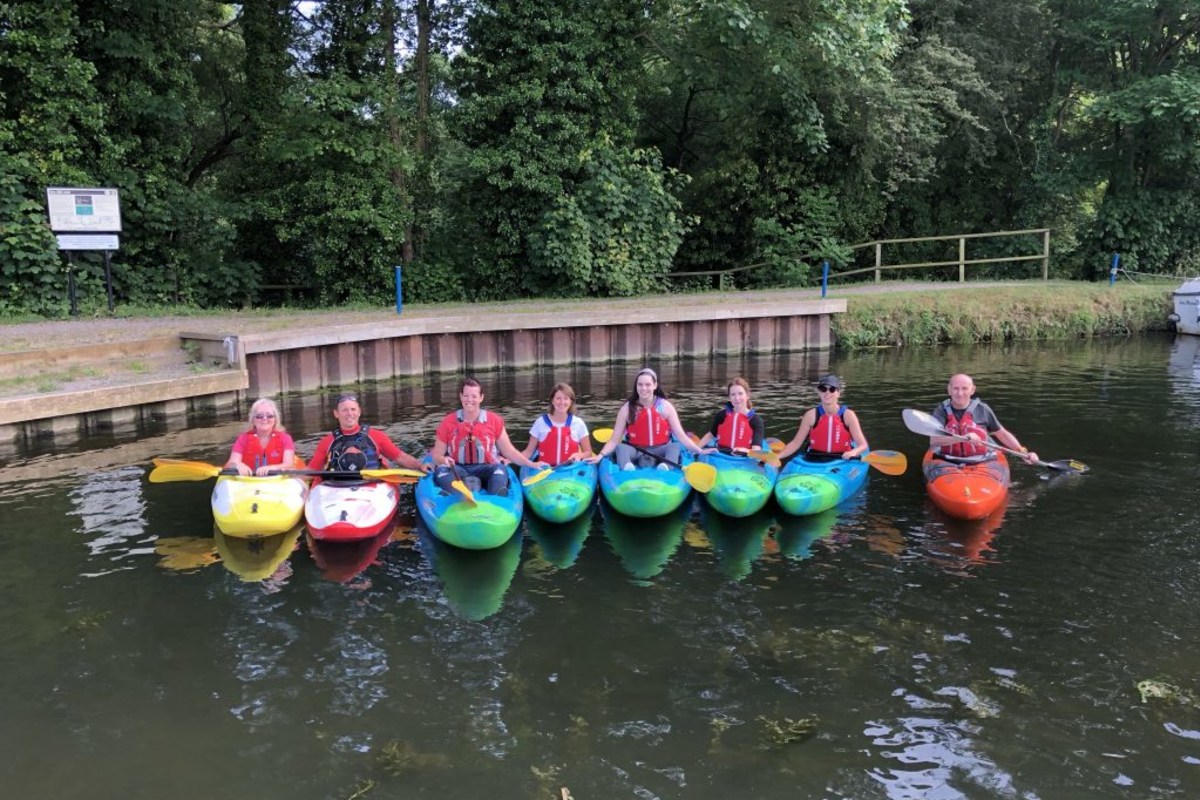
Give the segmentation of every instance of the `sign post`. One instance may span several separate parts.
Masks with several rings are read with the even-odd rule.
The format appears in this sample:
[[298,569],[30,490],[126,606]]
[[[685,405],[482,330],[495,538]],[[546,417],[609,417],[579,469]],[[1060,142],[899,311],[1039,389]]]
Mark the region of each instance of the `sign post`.
[[110,314],[115,310],[111,270],[111,253],[119,249],[119,234],[122,230],[121,223],[119,193],[115,188],[47,187],[47,208],[51,230],[56,234],[59,249],[67,253],[68,285],[71,316],[78,315],[75,281],[73,271],[72,251],[79,250],[103,251],[104,256],[106,289],[108,310]]

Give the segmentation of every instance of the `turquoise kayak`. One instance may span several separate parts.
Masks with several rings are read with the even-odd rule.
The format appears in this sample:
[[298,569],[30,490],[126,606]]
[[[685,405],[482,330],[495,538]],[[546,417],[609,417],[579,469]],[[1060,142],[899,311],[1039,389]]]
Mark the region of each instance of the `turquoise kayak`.
[[509,478],[509,490],[505,496],[491,495],[483,488],[473,491],[474,504],[456,491],[444,492],[434,481],[434,473],[430,472],[417,482],[415,493],[416,505],[422,519],[432,534],[448,544],[465,549],[489,549],[499,547],[511,539],[519,526],[523,512],[523,492],[511,467],[506,467]]
[[[599,484],[604,497],[616,511],[631,517],[648,518],[666,515],[679,508],[690,495],[691,489],[685,478],[683,470],[674,467],[663,471],[654,467],[622,470],[612,458],[606,458],[599,463]],[[690,452],[684,451],[680,464],[685,467],[695,459]]]
[[[553,468],[550,475],[529,486],[523,486],[525,501],[532,513],[549,522],[564,523],[580,517],[592,508],[598,484],[598,471],[596,465],[583,462],[570,462]],[[520,471],[521,483],[542,471],[523,466]]]
[[703,455],[701,461],[711,464],[717,471],[717,477],[712,489],[704,496],[710,507],[723,514],[733,517],[747,517],[763,509],[770,498],[779,473],[779,468],[748,457],[717,453]]
[[775,496],[782,509],[789,514],[800,515],[816,514],[834,507],[858,492],[865,484],[870,467],[859,459],[844,460],[839,457],[831,457],[802,453],[793,458],[783,469],[775,485]]

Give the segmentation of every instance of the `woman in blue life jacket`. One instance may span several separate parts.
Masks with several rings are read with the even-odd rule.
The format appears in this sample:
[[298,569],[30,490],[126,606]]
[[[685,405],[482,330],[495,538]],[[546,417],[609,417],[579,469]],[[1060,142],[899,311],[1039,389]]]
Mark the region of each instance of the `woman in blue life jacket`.
[[778,455],[783,459],[801,450],[807,440],[806,452],[827,455],[838,455],[843,459],[852,459],[867,451],[869,446],[856,413],[840,403],[844,385],[836,375],[830,374],[823,377],[816,383],[820,404],[804,413],[795,435]]
[[750,450],[761,447],[765,438],[765,426],[762,417],[753,409],[748,381],[741,377],[735,377],[727,383],[727,404],[715,414],[710,429],[699,441],[700,448],[705,448],[713,443],[719,452],[745,455]]
[[647,367],[637,372],[634,391],[619,410],[610,440],[604,445],[598,454],[588,459],[592,464],[614,452],[616,463],[624,470],[653,467],[665,470],[670,469],[668,461],[678,464],[681,447],[699,455],[704,451],[689,439],[681,424],[675,409],[659,386],[656,371]]
[[1014,434],[1002,426],[991,407],[975,396],[976,388],[971,376],[960,373],[952,376],[947,386],[949,398],[933,409],[932,416],[954,435],[968,437],[971,441],[963,442],[947,436],[930,436],[930,445],[938,457],[947,460],[968,463],[996,457],[995,451],[982,443],[994,439],[1004,446],[1020,452],[1027,463],[1034,464],[1038,461],[1037,454],[1024,447]]
[[544,463],[554,467],[569,461],[576,461],[593,455],[587,426],[576,412],[575,393],[571,386],[565,383],[558,383],[553,387],[549,400],[549,412],[537,418],[530,429],[530,440],[522,452],[525,457],[532,458],[536,451],[540,463]]

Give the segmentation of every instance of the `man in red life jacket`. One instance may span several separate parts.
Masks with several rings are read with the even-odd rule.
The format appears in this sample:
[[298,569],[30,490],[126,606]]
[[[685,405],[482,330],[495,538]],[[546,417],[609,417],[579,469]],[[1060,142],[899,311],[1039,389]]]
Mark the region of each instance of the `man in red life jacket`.
[[947,389],[949,397],[933,410],[932,416],[954,435],[969,437],[970,441],[963,441],[947,436],[930,436],[931,446],[939,457],[954,461],[980,461],[995,457],[995,451],[983,444],[994,439],[1004,446],[1020,452],[1027,463],[1033,464],[1037,462],[1037,455],[1022,445],[1015,435],[1002,426],[993,410],[975,396],[976,388],[972,378],[968,375],[960,373],[951,376]]
[[507,471],[500,459],[501,455],[522,466],[537,467],[536,463],[525,456],[511,443],[500,415],[482,408],[483,395],[480,383],[473,378],[465,378],[460,389],[460,410],[447,414],[437,429],[435,444],[431,452],[431,459],[436,466],[434,481],[447,493],[453,492],[452,483],[464,477],[473,477],[492,495],[505,495],[509,488]]

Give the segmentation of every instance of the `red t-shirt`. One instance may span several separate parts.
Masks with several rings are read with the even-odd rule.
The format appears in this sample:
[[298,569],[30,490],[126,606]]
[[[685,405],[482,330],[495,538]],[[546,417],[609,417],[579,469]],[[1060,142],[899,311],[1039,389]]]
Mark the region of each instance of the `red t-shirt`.
[[239,435],[232,448],[231,454],[241,454],[241,462],[254,469],[261,466],[283,464],[283,455],[285,451],[295,451],[295,444],[290,434],[282,431],[275,430],[271,432],[266,447],[262,446],[256,433],[252,429]]

